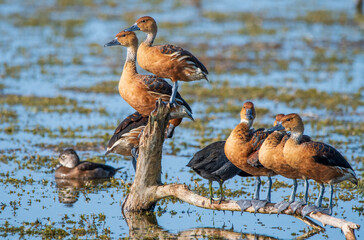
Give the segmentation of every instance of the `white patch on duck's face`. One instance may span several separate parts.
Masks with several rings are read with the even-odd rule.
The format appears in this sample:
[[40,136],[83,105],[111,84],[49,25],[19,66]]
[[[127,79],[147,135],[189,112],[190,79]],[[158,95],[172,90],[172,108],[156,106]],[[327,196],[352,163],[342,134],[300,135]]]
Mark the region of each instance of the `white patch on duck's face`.
[[60,164],[65,167],[69,168],[73,168],[78,165],[79,161],[78,156],[71,154],[64,154],[60,156]]

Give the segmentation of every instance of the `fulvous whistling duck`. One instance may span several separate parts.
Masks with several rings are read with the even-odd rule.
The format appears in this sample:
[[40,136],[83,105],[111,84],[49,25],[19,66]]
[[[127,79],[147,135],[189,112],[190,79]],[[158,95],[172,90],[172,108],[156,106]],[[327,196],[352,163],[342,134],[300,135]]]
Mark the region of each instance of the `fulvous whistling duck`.
[[178,85],[178,80],[183,81],[193,81],[203,79],[209,80],[207,78],[208,71],[205,66],[190,52],[180,47],[168,44],[166,45],[162,45],[152,46],[157,33],[157,25],[155,20],[149,16],[145,16],[140,18],[130,27],[123,31],[135,31],[139,30],[147,33],[147,37],[145,41],[140,44],[137,55],[139,65],[144,69],[158,76],[158,77],[169,78],[173,83],[173,93],[170,99],[170,103],[173,104],[177,93]]
[[135,112],[122,121],[115,130],[113,135],[109,141],[107,146],[107,150],[105,154],[106,156],[110,153],[115,153],[126,156],[132,156],[132,163],[135,171],[136,167],[137,151],[138,151],[140,135],[144,129],[148,122],[148,117],[143,117],[139,112]]
[[[259,150],[259,161],[265,168],[273,170],[274,172],[287,178],[293,179],[293,189],[288,202],[283,201],[276,204],[275,206],[278,210],[278,214],[279,213],[286,209],[291,203],[295,202],[295,196],[297,188],[297,178],[301,178],[298,169],[293,168],[288,164],[284,158],[283,153],[283,149],[285,144],[289,137],[284,131],[275,131],[268,136],[264,141],[262,145]],[[278,126],[281,122],[281,119],[286,115],[282,114],[277,114],[275,118],[274,126]],[[301,204],[297,203],[291,206],[291,207],[294,212]],[[310,141],[310,137],[303,135],[302,140],[305,142]],[[305,192],[305,201],[307,201],[307,192]],[[308,186],[306,182],[304,186]]]
[[108,178],[113,177],[117,171],[122,168],[114,168],[110,166],[102,164],[84,161],[80,162],[79,156],[77,154],[74,149],[67,149],[60,154],[59,159],[60,164],[57,165],[55,169],[55,178],[68,179],[89,179]]
[[187,166],[191,168],[198,174],[205,179],[209,180],[210,203],[212,203],[213,197],[212,182],[216,181],[219,183],[221,195],[220,197],[219,204],[224,200],[223,182],[237,175],[244,177],[247,176],[251,176],[238,168],[229,161],[226,157],[224,150],[225,141],[219,141],[211,144],[196,153],[189,162]]
[[[119,83],[119,93],[123,99],[143,116],[148,116],[155,108],[155,102],[160,98],[166,102],[169,100],[172,94],[172,86],[165,80],[156,76],[150,75],[144,75],[138,74],[136,67],[136,57],[138,46],[138,40],[134,32],[126,32],[122,31],[116,35],[116,38],[110,42],[104,45],[105,47],[110,46],[119,45],[127,47],[127,55],[122,74]],[[192,115],[192,111],[189,105],[181,96],[177,91],[176,98],[177,105],[172,110],[170,114],[171,119],[177,118],[178,120],[170,121],[170,126],[171,128],[168,133],[169,138],[174,131],[174,127],[181,122],[181,118],[187,117],[193,120]]]
[[[236,166],[245,172],[254,176],[256,179],[255,191],[253,201],[239,200],[238,203],[243,210],[253,205],[255,210],[265,206],[266,203],[270,201],[271,183],[272,185],[271,176],[276,174],[271,170],[264,168],[257,160],[257,139],[262,142],[267,136],[269,132],[263,131],[256,131],[251,128],[256,115],[254,105],[253,103],[248,101],[244,103],[243,107],[240,113],[241,121],[231,133],[226,142],[225,147],[225,153],[228,159]],[[259,201],[260,180],[260,176],[268,176],[268,185],[267,201]],[[255,155],[255,161],[248,161],[250,155]]]
[[315,203],[315,207],[311,206],[305,206],[302,212],[305,215],[313,211],[317,211],[326,212],[321,207],[324,191],[324,183],[329,184],[330,186],[330,196],[328,214],[332,213],[333,184],[335,184],[347,180],[357,185],[358,183],[355,172],[345,158],[333,147],[324,143],[311,141],[306,142],[302,142],[302,138],[304,130],[304,125],[300,115],[292,113],[285,116],[281,119],[281,123],[285,130],[291,132],[290,137],[285,144],[283,151],[284,157],[286,161],[292,168],[299,169],[299,173],[303,179],[314,179],[320,186],[320,195]]

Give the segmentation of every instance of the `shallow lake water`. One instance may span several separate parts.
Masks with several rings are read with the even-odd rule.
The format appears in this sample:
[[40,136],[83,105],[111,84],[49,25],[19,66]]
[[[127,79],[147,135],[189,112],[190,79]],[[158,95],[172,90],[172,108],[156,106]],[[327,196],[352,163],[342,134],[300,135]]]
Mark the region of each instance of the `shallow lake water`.
[[[358,188],[348,183],[338,184],[334,196],[334,216],[363,225],[364,189],[363,175],[364,147],[363,143],[364,121],[364,17],[356,15],[353,1],[326,0],[244,1],[161,0],[145,1],[89,0],[71,0],[38,1],[0,0],[0,192],[0,236],[5,239],[78,238],[124,239],[129,237],[130,230],[121,213],[121,205],[133,180],[134,172],[129,158],[116,155],[104,156],[107,143],[118,123],[134,111],[118,94],[117,86],[127,51],[121,47],[103,48],[104,44],[112,40],[118,32],[131,25],[139,16],[150,15],[156,19],[159,27],[156,44],[173,43],[184,47],[194,53],[208,67],[210,82],[180,83],[180,91],[194,111],[195,122],[186,120],[176,129],[175,136],[164,143],[162,162],[162,182],[167,183],[184,183],[199,194],[208,195],[208,183],[185,166],[196,151],[214,141],[224,140],[239,121],[239,112],[243,102],[249,99],[256,104],[258,115],[254,124],[255,128],[271,126],[275,113],[300,113],[305,123],[305,133],[315,139],[335,146],[346,158],[354,168],[360,181]],[[154,224],[167,233],[184,239],[185,233],[202,228],[210,229],[211,234],[193,236],[199,239],[265,237],[272,239],[292,239],[304,234],[311,239],[330,239],[345,238],[338,228],[326,227],[323,233],[307,234],[312,229],[292,216],[224,212],[201,209],[175,200],[163,200],[156,205]],[[111,181],[81,183],[77,182],[56,181],[51,170],[57,163],[57,158],[61,150],[68,147],[75,148],[82,159],[104,163],[123,168]],[[250,198],[253,191],[253,179],[236,177],[226,182],[225,189],[230,199]],[[274,178],[272,201],[277,203],[290,194],[291,181],[278,176]],[[314,202],[318,194],[317,185],[311,182],[310,203]],[[355,232],[358,240],[364,237],[361,229]],[[303,183],[299,182],[299,191],[302,198]],[[145,38],[145,33],[137,33],[140,40]],[[267,189],[263,186],[263,196]]]

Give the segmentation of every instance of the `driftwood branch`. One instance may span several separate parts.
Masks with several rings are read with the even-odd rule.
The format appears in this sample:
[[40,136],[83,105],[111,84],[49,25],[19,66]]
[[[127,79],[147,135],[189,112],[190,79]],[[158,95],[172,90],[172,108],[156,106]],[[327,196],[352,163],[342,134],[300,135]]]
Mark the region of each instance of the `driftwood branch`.
[[[158,200],[168,197],[175,197],[183,201],[198,207],[215,210],[234,211],[241,211],[239,205],[234,200],[225,201],[220,204],[214,203],[211,204],[209,199],[199,195],[189,190],[187,186],[183,184],[177,184],[161,185],[161,166],[162,148],[164,140],[164,134],[168,121],[170,107],[159,100],[156,109],[152,114],[140,140],[139,155],[137,162],[137,168],[134,181],[131,187],[130,191],[123,204],[123,213],[150,210]],[[342,230],[347,239],[356,239],[354,232],[355,229],[359,229],[360,225],[320,213],[310,213],[309,218],[319,221],[324,225],[329,225]],[[294,213],[289,208],[280,214],[291,215],[304,222],[317,231],[323,231],[323,228],[308,218],[303,218],[301,213],[303,206]],[[264,208],[260,208],[257,212],[263,214],[277,214],[278,212],[273,203],[269,203]],[[254,213],[253,207],[249,207],[244,211]]]

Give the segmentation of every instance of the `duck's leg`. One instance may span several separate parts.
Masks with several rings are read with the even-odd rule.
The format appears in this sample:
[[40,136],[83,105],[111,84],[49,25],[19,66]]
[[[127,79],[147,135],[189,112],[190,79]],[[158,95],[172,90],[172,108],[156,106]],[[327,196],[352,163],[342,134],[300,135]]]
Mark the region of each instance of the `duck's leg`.
[[[259,176],[256,176],[255,179],[255,190],[253,198],[253,200],[238,200],[237,203],[240,207],[242,210],[242,212],[246,209],[253,205],[254,200],[256,202],[260,201],[259,200],[259,196],[261,181]],[[255,205],[256,207],[256,204]]]
[[223,185],[223,181],[220,179],[219,183],[220,187],[221,196],[220,197],[219,204],[221,204],[221,203],[224,199],[224,194]]
[[[304,205],[306,205],[308,200],[308,192],[309,184],[307,179],[303,179],[305,180],[304,185],[305,189],[304,198],[304,202],[298,201],[299,202],[295,201],[294,201],[290,204],[290,208],[291,208],[293,212],[296,212],[296,210]],[[296,180],[296,185],[295,189],[297,189],[297,182]],[[292,198],[295,199],[295,198],[296,197]]]
[[136,171],[137,160],[138,156],[138,148],[133,148],[131,149],[132,159],[132,164],[135,171]]
[[315,205],[317,208],[321,208],[322,204],[323,196],[325,191],[325,187],[323,183],[321,183],[320,186],[320,192],[318,198],[315,203]]
[[210,179],[209,181],[209,186],[210,200],[210,204],[212,204],[213,198],[212,182]]
[[271,200],[271,192],[272,184],[272,180],[270,176],[268,176],[268,186],[267,199],[266,197],[267,202],[269,202],[270,204]]
[[327,213],[324,211],[326,210],[321,208],[322,204],[323,197],[325,189],[324,184],[322,183],[320,183],[320,192],[318,198],[315,202],[315,205],[313,206],[308,206],[310,205],[305,206],[302,210],[302,214],[304,218],[307,214],[308,214],[312,212],[318,212]]
[[[259,176],[257,176],[256,179],[256,186],[255,190],[254,197],[251,204],[252,204],[253,207],[255,212],[266,205],[269,202],[266,200],[259,200],[259,196],[261,181]],[[268,190],[268,196],[270,196],[269,191],[271,190]],[[269,177],[268,180],[269,182]]]
[[330,183],[330,192],[329,207],[329,212],[326,214],[331,215],[332,215],[332,210],[333,206],[332,206],[333,204],[332,203],[333,197],[334,187],[332,183]]
[[170,105],[173,107],[175,104],[175,100],[178,88],[178,81],[174,81],[173,84],[172,93],[170,99]]
[[295,179],[293,179],[293,188],[288,202],[286,201],[282,201],[276,204],[275,205],[275,209],[276,207],[279,215],[282,211],[283,211],[287,209],[290,205],[291,204],[295,202],[295,196],[297,189],[297,180]]
[[304,198],[304,204],[308,204],[308,192],[309,186],[308,179],[304,179],[305,181],[304,185],[305,189]]

